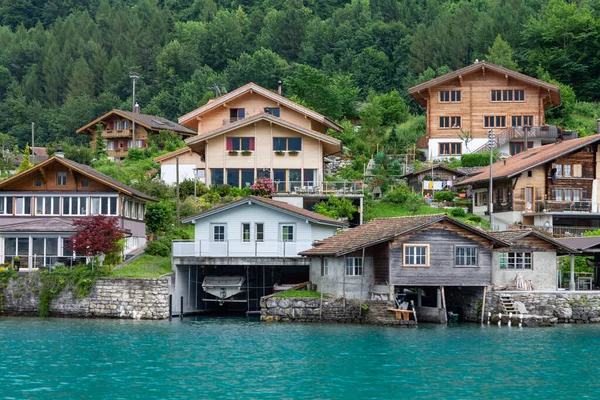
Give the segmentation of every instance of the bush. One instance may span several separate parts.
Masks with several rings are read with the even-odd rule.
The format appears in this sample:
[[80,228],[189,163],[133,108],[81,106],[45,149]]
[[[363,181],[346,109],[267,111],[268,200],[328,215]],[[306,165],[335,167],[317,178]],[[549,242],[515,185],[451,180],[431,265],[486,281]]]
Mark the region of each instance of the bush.
[[434,194],[434,200],[439,202],[440,201],[445,201],[449,202],[453,200],[454,199],[454,195],[452,192],[448,191],[439,191]]
[[403,204],[407,199],[409,194],[411,193],[408,187],[404,185],[402,185],[391,190],[386,193],[384,197],[384,201],[396,204]]
[[463,208],[457,207],[458,208],[454,208],[450,211],[450,215],[457,218],[464,217],[466,216],[466,213]]
[[416,193],[409,193],[407,197],[407,198],[403,204],[404,208],[405,208],[410,211],[414,214],[419,210],[419,208],[425,204],[423,199],[420,194]]
[[[489,152],[482,152],[480,153],[464,154],[461,158],[461,163],[462,167],[468,167],[489,166],[489,160],[490,156]],[[494,152],[493,159],[494,163],[497,159],[497,152]]]
[[171,252],[171,239],[168,237],[162,237],[162,238],[149,242],[146,247],[145,252],[146,254],[165,257],[170,256]]
[[352,201],[346,198],[341,198],[330,196],[328,201],[317,203],[313,208],[314,211],[318,213],[335,219],[346,218],[350,219],[357,210]]
[[468,218],[468,220],[472,221],[476,223],[477,223],[481,222],[482,218],[480,216],[474,215],[470,215]]

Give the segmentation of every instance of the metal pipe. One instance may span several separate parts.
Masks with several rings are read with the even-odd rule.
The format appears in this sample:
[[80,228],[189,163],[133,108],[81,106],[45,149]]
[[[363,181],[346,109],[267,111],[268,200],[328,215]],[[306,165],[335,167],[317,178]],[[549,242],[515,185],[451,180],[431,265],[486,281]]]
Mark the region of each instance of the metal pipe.
[[184,298],[182,295],[180,298],[180,319],[183,319],[183,310]]
[[490,156],[490,167],[489,186],[488,207],[488,211],[490,218],[490,226],[491,230],[494,230],[493,207],[493,181],[492,177],[493,167],[493,150],[494,130],[490,128],[489,134],[490,144],[489,148]]

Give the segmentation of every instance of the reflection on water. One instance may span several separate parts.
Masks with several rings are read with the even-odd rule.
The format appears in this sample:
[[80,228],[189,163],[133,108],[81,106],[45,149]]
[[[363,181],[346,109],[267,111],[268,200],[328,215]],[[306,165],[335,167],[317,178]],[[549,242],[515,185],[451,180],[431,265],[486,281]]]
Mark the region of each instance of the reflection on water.
[[196,319],[161,321],[81,320],[12,318],[0,318],[0,339],[2,346],[0,369],[0,398],[100,398],[104,399],[157,398],[337,398],[352,399],[375,398],[563,398],[600,397],[597,360],[600,355],[600,326],[563,326],[535,329],[503,328],[474,325],[442,326],[423,326],[417,329],[403,329],[345,325],[263,324],[254,319],[201,317]]

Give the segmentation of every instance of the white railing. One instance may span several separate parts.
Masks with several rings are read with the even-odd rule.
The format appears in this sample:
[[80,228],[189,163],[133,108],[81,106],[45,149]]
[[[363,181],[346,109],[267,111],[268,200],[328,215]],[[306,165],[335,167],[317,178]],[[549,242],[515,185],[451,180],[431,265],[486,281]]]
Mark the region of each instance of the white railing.
[[174,240],[172,243],[172,253],[173,257],[299,257],[298,253],[312,247],[312,242],[306,241],[284,242],[242,242],[238,240],[230,240],[222,242],[204,241],[190,241]]
[[320,183],[313,181],[276,181],[273,182],[278,193],[284,192],[298,194],[327,194],[338,195],[363,194],[364,190],[364,186],[363,182],[358,180],[354,181],[325,181]]

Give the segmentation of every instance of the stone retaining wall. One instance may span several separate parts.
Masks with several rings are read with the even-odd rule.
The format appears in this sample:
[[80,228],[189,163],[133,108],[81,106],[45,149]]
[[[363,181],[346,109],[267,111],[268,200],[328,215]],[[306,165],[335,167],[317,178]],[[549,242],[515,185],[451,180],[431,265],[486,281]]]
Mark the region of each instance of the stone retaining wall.
[[[302,322],[335,323],[350,323],[397,326],[414,326],[414,321],[402,321],[396,320],[393,312],[388,311],[388,307],[392,307],[393,303],[385,300],[367,300],[361,301],[354,299],[325,299],[313,298],[292,298],[262,297],[261,302],[261,321],[274,322]],[[367,304],[368,311],[362,310],[361,304]]]
[[[75,292],[67,288],[57,295],[52,301],[49,308],[50,316],[75,317],[89,317],[135,319],[163,319],[169,317],[169,280],[164,278],[156,279],[140,279],[107,278],[96,281],[89,295],[80,299]],[[0,312],[6,315],[37,315],[39,311],[39,294],[41,285],[38,274],[32,273],[19,273],[19,278],[10,280],[2,292],[2,300],[0,304]]]

